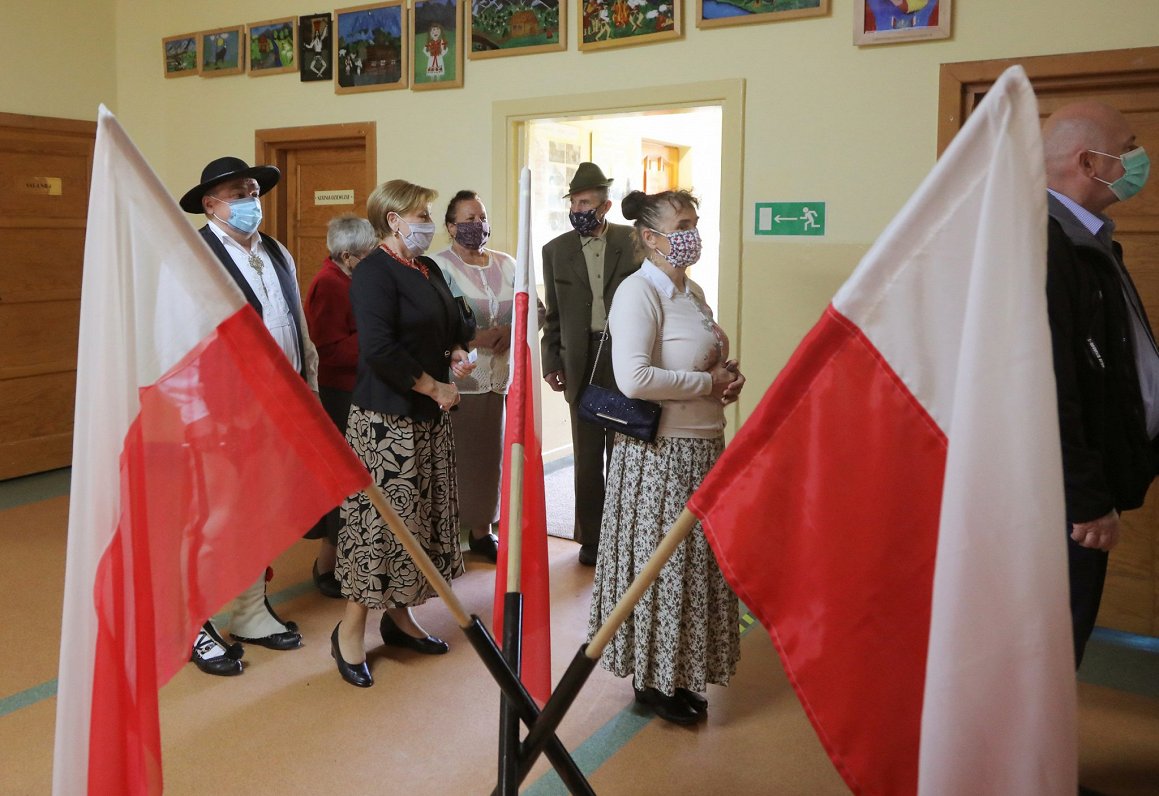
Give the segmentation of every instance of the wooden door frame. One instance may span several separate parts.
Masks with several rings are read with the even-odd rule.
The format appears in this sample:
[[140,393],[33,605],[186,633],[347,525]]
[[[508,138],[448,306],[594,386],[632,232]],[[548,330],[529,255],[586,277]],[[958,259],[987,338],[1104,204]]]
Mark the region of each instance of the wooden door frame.
[[[357,144],[361,146],[366,154],[368,182],[366,188],[368,196],[377,185],[376,123],[372,121],[280,128],[259,129],[255,131],[255,163],[276,165],[285,175],[287,152]],[[286,200],[287,192],[283,191],[273,197],[274,207],[266,207],[264,232],[278,240],[282,240],[288,228],[288,204]]]
[[1034,57],[985,60],[942,64],[940,70],[937,151],[940,156],[978,102],[1007,67],[1018,64],[1023,67],[1036,93],[1073,92],[1077,95],[1092,90],[1111,88],[1128,88],[1132,85],[1159,82],[1159,46],[1116,50],[1059,54]]

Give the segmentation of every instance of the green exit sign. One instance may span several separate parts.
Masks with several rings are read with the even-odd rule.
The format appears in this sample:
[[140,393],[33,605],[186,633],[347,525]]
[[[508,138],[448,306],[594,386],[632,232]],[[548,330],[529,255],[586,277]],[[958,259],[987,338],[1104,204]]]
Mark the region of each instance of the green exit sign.
[[825,235],[826,209],[826,202],[798,202],[756,203],[754,234],[759,235],[790,236],[821,236]]

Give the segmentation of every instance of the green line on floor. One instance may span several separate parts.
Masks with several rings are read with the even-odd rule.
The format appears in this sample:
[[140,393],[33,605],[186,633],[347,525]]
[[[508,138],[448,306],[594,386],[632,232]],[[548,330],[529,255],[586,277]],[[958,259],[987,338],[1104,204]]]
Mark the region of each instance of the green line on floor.
[[53,679],[29,689],[0,699],[0,718],[41,701],[55,697],[57,693],[57,680]]
[[[571,754],[581,771],[588,775],[595,771],[627,744],[632,738],[650,722],[654,715],[649,711],[637,710],[633,704],[623,709],[611,720],[592,735]],[[568,796],[568,791],[555,771],[551,770],[544,774],[523,792],[525,796]]]

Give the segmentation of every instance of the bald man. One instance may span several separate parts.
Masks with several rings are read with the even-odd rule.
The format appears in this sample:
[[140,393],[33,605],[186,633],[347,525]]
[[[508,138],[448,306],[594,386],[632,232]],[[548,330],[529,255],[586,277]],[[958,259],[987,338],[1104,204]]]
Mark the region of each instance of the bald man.
[[1057,386],[1067,515],[1070,592],[1076,669],[1080,664],[1098,612],[1106,574],[1108,553],[1120,539],[1120,512],[1140,507],[1159,464],[1159,353],[1145,311],[1123,261],[1121,246],[1113,240],[1114,224],[1104,213],[1113,203],[1129,200],[1144,187],[1150,163],[1124,115],[1105,104],[1086,101],[1063,106],[1046,121],[1043,132],[1048,191],[1048,305]]

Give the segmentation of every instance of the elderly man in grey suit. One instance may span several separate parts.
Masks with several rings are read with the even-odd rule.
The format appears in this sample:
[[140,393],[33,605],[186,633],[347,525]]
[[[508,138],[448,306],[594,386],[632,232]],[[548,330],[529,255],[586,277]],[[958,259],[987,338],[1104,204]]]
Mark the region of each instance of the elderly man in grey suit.
[[604,498],[604,470],[611,451],[612,433],[579,419],[576,409],[580,395],[596,364],[595,383],[613,387],[610,347],[607,342],[597,364],[595,358],[613,296],[621,282],[640,267],[642,259],[636,252],[628,226],[609,223],[605,216],[612,206],[607,194],[611,182],[596,164],[588,162],[580,164],[564,197],[570,200],[570,220],[574,229],[551,240],[542,249],[546,310],[542,350],[544,378],[554,391],[563,392],[570,408],[574,463],[575,509],[574,538],[581,543],[579,562],[587,566],[595,566]]

